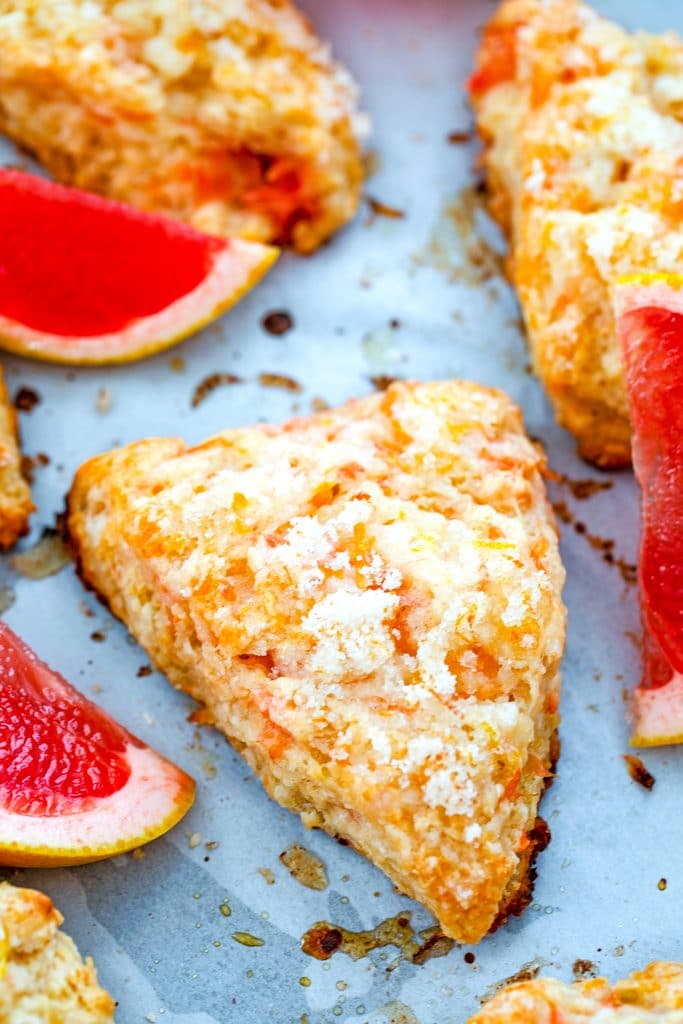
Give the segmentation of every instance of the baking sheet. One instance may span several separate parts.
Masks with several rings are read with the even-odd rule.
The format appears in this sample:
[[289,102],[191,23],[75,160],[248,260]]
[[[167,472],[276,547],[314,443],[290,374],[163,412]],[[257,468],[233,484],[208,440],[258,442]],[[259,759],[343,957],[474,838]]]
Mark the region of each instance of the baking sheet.
[[[220,736],[186,721],[193,705],[156,674],[136,676],[148,659],[118,624],[84,592],[70,568],[41,582],[14,576],[7,559],[0,561],[0,582],[17,593],[6,620],[53,665],[140,736],[180,763],[199,782],[196,806],[175,831],[147,848],[143,859],[127,856],[72,870],[18,872],[15,881],[43,889],[56,900],[81,951],[94,955],[102,981],[119,1001],[118,1024],[148,1020],[166,1024],[342,1022],[462,1024],[490,988],[528,964],[569,980],[582,959],[613,979],[656,958],[683,959],[680,912],[683,877],[682,751],[670,748],[643,755],[657,782],[650,793],[630,781],[621,755],[629,749],[622,690],[638,680],[637,595],[618,565],[635,561],[638,495],[630,473],[602,475],[576,460],[572,439],[555,426],[540,387],[530,375],[515,302],[492,251],[500,241],[475,206],[472,145],[448,143],[448,133],[467,130],[471,121],[459,86],[470,68],[476,29],[493,10],[487,0],[348,0],[342,5],[309,0],[306,7],[357,76],[373,119],[377,169],[367,185],[368,194],[405,212],[404,219],[370,218],[367,211],[312,260],[285,257],[260,287],[217,324],[171,352],[133,366],[95,371],[44,367],[17,359],[3,358],[11,392],[29,384],[43,399],[21,422],[26,454],[49,454],[50,464],[36,471],[33,539],[53,520],[80,461],[109,447],[148,435],[178,434],[193,443],[222,428],[309,411],[317,398],[334,403],[372,390],[371,378],[386,375],[426,379],[462,376],[505,388],[522,405],[529,433],[546,441],[551,466],[573,480],[591,478],[613,485],[582,501],[565,485],[554,486],[551,496],[595,538],[615,542],[612,549],[565,524],[561,544],[568,572],[569,642],[564,667],[562,750],[558,779],[541,806],[554,838],[540,860],[534,902],[526,913],[474,948],[474,963],[461,946],[418,967],[389,946],[355,962],[339,953],[323,964],[300,951],[300,935],[316,921],[326,920],[358,931],[407,910],[417,931],[433,923],[426,911],[394,892],[388,880],[368,862],[319,832],[307,833],[296,817],[276,806]],[[597,7],[631,27],[683,29],[683,11],[677,3],[604,0]],[[277,858],[294,841],[316,852],[326,863],[330,886],[320,893],[301,887]],[[215,370],[235,373],[243,383],[218,389],[193,410],[190,403],[196,385]],[[288,310],[296,326],[280,338],[263,331],[261,317],[271,310]],[[301,393],[259,385],[261,372],[286,374],[301,384]],[[260,947],[242,946],[231,937],[238,930],[265,940]],[[106,387],[112,407],[98,412],[98,392]],[[259,868],[273,871],[270,885]]]

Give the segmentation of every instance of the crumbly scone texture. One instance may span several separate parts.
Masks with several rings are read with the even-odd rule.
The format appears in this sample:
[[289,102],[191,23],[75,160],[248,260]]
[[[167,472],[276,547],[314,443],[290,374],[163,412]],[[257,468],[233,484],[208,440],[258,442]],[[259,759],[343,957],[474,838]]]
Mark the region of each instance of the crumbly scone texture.
[[553,402],[559,421],[577,437],[582,455],[604,466],[620,466],[630,462],[630,426],[624,373],[614,319],[612,289],[619,276],[641,272],[675,272],[683,260],[683,42],[673,35],[630,34],[575,0],[504,0],[484,31],[470,91],[485,149],[483,161],[489,188],[491,210],[510,238],[509,270],[521,302],[534,363]]
[[306,253],[314,250],[356,212],[363,177],[359,142],[366,120],[357,111],[357,90],[348,72],[335,62],[303,16],[285,0],[0,0],[0,129],[36,156],[59,180],[149,209],[178,217],[210,233],[293,245]]
[[18,441],[17,419],[15,411],[10,403],[1,368],[0,371],[0,549],[8,548],[21,536],[27,532],[29,516],[33,508],[28,484],[21,472],[21,458]]
[[71,938],[58,929],[63,919],[47,896],[35,890],[19,888],[4,882],[0,884],[0,1021],[4,1024],[25,1024],[29,1021],[44,1024],[108,1024],[114,1020],[114,1002],[98,983],[96,972],[91,959],[83,960]]
[[654,962],[644,970],[636,973],[612,986],[605,979],[595,979],[570,985],[553,979],[541,978],[513,985],[499,992],[468,1024],[556,1024],[560,1021],[566,1024],[683,1024],[683,964],[670,962]]
[[82,577],[126,624],[168,678],[206,706],[205,719],[218,725],[257,773],[271,797],[301,814],[304,822],[343,837],[385,870],[401,890],[427,905],[454,939],[476,942],[511,908],[526,885],[538,802],[550,771],[566,620],[560,596],[564,575],[542,476],[544,457],[525,435],[519,412],[505,395],[466,382],[393,385],[384,393],[288,424],[229,430],[189,450],[180,440],[145,440],[90,460],[77,473],[68,501],[67,527]]

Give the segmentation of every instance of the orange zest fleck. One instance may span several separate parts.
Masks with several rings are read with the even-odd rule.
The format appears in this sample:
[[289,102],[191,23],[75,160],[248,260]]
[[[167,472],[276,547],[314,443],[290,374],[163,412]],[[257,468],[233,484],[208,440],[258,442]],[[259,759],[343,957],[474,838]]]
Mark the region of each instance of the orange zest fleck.
[[472,96],[483,95],[494,87],[515,78],[517,69],[517,49],[516,44],[517,24],[489,25],[485,31],[479,51],[478,69],[470,76],[467,85],[468,90]]

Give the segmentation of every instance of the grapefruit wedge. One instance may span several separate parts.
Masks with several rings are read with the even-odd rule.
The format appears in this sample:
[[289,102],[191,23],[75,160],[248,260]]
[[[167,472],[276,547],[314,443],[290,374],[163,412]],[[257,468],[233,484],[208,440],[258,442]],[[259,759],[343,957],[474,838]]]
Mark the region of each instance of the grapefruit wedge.
[[261,278],[276,258],[278,250],[260,244],[206,235],[163,216],[147,214],[120,203],[78,190],[64,187],[20,171],[0,168],[0,348],[46,361],[74,364],[104,364],[130,361],[162,350],[201,328],[229,308]]
[[0,864],[22,867],[66,866],[95,861],[131,850],[165,833],[182,818],[194,800],[194,783],[184,772],[130,734],[40,660],[6,624],[0,621]]
[[683,276],[648,274],[623,277],[616,284],[616,318],[625,365],[633,433],[632,444],[634,469],[642,491],[641,537],[639,561],[639,579],[643,633],[643,676],[633,698],[634,726],[633,745],[648,746],[683,742]]

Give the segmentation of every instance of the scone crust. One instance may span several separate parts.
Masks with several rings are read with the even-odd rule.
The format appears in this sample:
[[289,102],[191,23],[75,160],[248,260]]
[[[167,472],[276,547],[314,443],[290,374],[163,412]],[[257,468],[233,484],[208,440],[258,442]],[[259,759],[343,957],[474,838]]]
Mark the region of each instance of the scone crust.
[[4,882],[0,884],[0,1018],[4,1024],[26,1024],[27,1020],[64,1022],[70,1024],[112,1024],[115,1004],[110,996],[100,987],[92,960],[81,958],[72,940],[59,929],[62,917],[47,896],[35,890],[19,888]]
[[552,514],[545,499],[542,453],[526,438],[518,410],[504,395],[465,382],[393,385],[388,391],[281,427],[261,426],[228,431],[191,450],[177,440],[147,440],[93,459],[79,469],[68,499],[67,530],[84,579],[126,623],[162,672],[197,699],[259,775],[270,795],[314,825],[342,836],[383,868],[403,891],[429,906],[450,936],[476,942],[508,911],[527,884],[538,802],[550,772],[564,638],[563,577]]
[[5,549],[13,545],[18,538],[27,532],[29,516],[33,508],[28,484],[21,471],[21,457],[19,448],[17,419],[15,411],[10,402],[0,368],[0,549]]
[[644,271],[677,272],[683,257],[680,205],[681,164],[683,157],[683,44],[674,36],[631,35],[575,0],[504,0],[485,29],[470,92],[484,146],[483,162],[492,212],[510,238],[509,272],[520,297],[534,364],[554,405],[559,421],[575,435],[583,456],[605,467],[625,465],[630,461],[630,424],[622,360],[613,317],[612,290],[619,276]]
[[364,131],[364,117],[357,112],[357,87],[289,0],[195,0],[187,4],[168,0],[0,0],[0,130],[31,151],[61,181],[184,220],[209,233],[291,245],[309,253],[355,214],[363,176],[359,140]]
[[683,964],[670,962],[654,962],[644,970],[636,973],[612,986],[604,979],[594,979],[569,985],[554,979],[540,978],[516,984],[504,989],[489,1002],[470,1020],[469,1024],[552,1024],[560,1020],[565,1024],[588,1024],[592,1021],[601,1024],[681,1024],[683,1018]]

